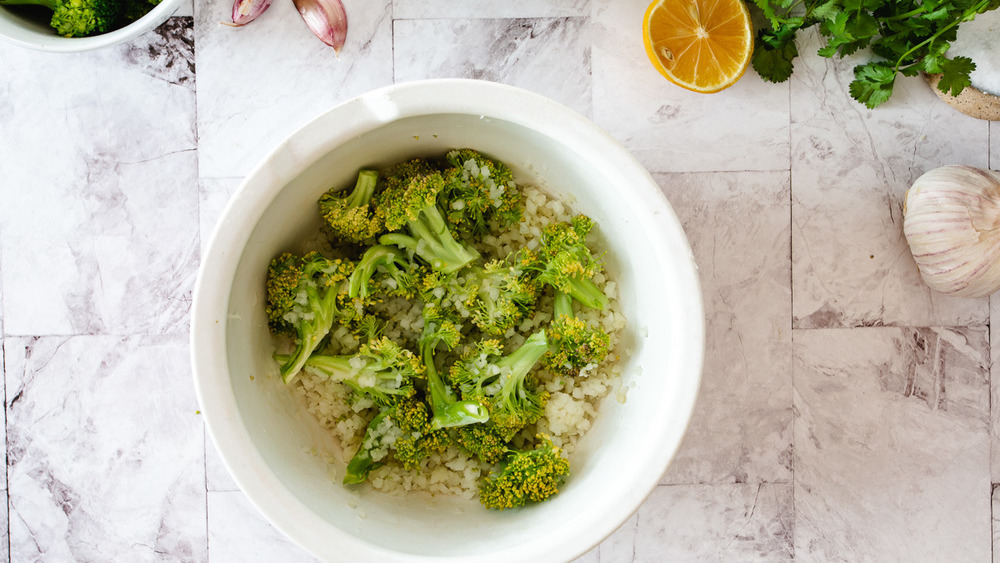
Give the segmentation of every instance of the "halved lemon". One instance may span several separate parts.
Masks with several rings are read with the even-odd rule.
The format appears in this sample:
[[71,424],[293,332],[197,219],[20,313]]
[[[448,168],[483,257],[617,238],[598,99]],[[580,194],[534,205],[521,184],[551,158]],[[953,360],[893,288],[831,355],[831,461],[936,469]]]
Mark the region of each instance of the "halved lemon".
[[754,37],[749,13],[743,0],[656,0],[649,5],[643,21],[643,36],[647,54],[654,67],[671,82],[689,90],[705,93],[717,92],[734,84],[744,73],[751,59]]

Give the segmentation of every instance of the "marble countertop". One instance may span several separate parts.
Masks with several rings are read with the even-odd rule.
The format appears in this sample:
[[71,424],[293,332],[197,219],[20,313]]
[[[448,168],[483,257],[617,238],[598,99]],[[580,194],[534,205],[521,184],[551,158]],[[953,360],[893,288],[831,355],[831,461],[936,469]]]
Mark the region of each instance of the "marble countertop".
[[663,80],[646,60],[639,31],[646,0],[346,0],[351,32],[339,59],[307,30],[290,2],[282,0],[247,28],[226,28],[231,2],[199,0],[181,15],[129,44],[84,54],[54,55],[0,44],[0,289],[5,402],[6,470],[0,559],[15,561],[142,561],[259,562],[313,560],[263,520],[228,476],[205,434],[190,376],[188,334],[192,289],[204,244],[227,199],[251,167],[286,135],[333,105],[377,86],[429,77],[469,77],[509,83],[552,97],[591,118],[624,144],[651,171],[682,220],[699,264],[707,317],[707,352],[702,387],[688,434],[674,462],[645,504],[620,529],[579,560],[588,563],[640,561],[990,561],[1000,533],[993,507],[1000,506],[1000,374],[992,371],[1000,340],[991,336],[991,313],[1000,313],[1000,300],[945,298],[923,287],[901,232],[902,196],[917,175],[946,163],[1000,169],[1000,124],[967,118],[943,104],[920,78],[901,79],[889,104],[870,112],[846,93],[855,59],[830,60],[815,56],[817,36],[801,37],[795,74],[786,84],[766,84],[750,70],[734,88],[709,96],[682,91]]

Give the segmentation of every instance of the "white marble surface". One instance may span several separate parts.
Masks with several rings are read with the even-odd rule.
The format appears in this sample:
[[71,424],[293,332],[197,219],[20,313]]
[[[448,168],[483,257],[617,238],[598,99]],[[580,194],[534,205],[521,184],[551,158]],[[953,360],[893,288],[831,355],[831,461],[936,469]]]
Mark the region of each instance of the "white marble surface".
[[80,55],[49,55],[0,44],[0,321],[4,367],[6,471],[0,485],[8,500],[0,509],[0,561],[314,561],[261,518],[230,477],[206,437],[193,393],[187,339],[191,293],[201,252],[228,197],[258,159],[299,126],[336,103],[374,87],[425,77],[471,77],[510,83],[545,94],[592,118],[628,147],[651,170],[685,226],[700,268],[708,323],[705,373],[691,428],[674,462],[648,500],[622,527],[579,560],[586,563],[681,561],[991,561],[1000,541],[1000,376],[1000,337],[991,317],[1000,314],[1000,298],[968,300],[936,296],[922,286],[901,234],[901,200],[910,182],[925,170],[951,162],[1000,169],[1000,124],[977,121],[949,110],[919,79],[902,79],[890,104],[870,112],[845,94],[853,63],[810,56],[817,37],[803,36],[795,74],[787,84],[769,85],[750,72],[732,89],[708,97],[668,85],[646,61],[639,31],[645,0],[466,0],[345,0],[351,24],[348,42],[339,58],[308,33],[289,1],[276,2],[257,22],[240,29],[223,26],[232,4],[218,0],[196,0],[186,14],[128,45]]

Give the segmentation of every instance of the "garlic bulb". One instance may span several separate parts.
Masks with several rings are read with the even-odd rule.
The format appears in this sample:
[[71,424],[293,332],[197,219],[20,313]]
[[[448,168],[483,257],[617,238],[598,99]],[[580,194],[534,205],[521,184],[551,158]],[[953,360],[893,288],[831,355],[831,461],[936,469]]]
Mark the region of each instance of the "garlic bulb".
[[944,294],[968,297],[986,296],[1000,289],[1000,177],[997,173],[968,166],[948,165],[928,171],[918,178],[906,193],[903,211],[903,231],[924,282],[932,289]]

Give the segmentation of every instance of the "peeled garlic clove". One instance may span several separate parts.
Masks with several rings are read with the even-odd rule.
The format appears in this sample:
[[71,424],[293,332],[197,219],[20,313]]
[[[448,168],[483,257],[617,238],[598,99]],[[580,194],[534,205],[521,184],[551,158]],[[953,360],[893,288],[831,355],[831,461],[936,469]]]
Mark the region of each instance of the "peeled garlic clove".
[[272,0],[235,0],[233,5],[232,16],[233,25],[237,27],[245,25],[257,18],[261,14],[271,5]]
[[903,212],[903,231],[923,280],[932,289],[944,294],[967,297],[984,297],[1000,289],[1000,174],[968,166],[948,165],[927,172],[918,178],[906,193]]
[[347,27],[347,15],[341,0],[292,0],[306,24],[320,40],[333,48],[338,55],[346,41]]

